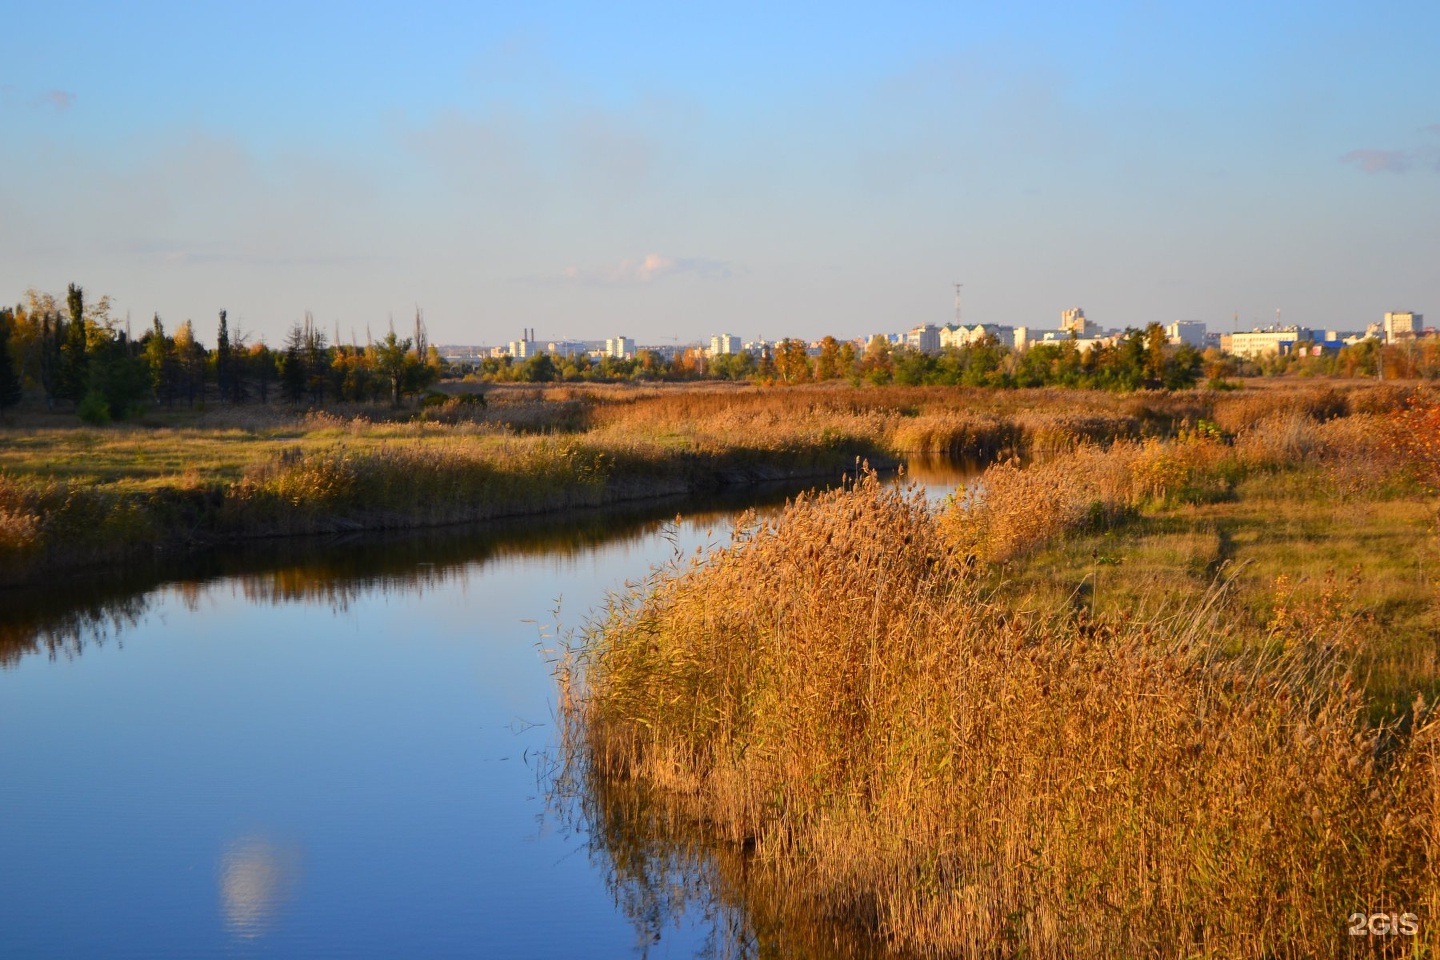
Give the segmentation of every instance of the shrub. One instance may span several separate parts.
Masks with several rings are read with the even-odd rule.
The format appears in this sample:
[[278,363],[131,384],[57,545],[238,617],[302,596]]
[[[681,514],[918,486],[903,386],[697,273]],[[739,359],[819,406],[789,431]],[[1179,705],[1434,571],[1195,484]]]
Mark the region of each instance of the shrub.
[[100,391],[92,389],[86,393],[76,408],[76,412],[80,419],[91,425],[102,425],[110,422],[111,418],[110,404]]

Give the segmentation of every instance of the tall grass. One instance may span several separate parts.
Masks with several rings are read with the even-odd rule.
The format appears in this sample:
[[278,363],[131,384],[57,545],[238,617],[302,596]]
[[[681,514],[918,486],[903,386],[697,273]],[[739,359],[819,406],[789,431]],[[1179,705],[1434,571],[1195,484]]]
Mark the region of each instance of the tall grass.
[[[798,499],[773,521],[737,532],[734,545],[682,570],[661,571],[634,593],[617,598],[561,670],[561,702],[572,759],[596,781],[640,783],[723,840],[754,850],[750,877],[795,916],[829,916],[879,935],[894,948],[938,956],[1316,956],[1337,953],[1351,912],[1380,910],[1436,916],[1437,749],[1427,709],[1418,704],[1405,729],[1369,723],[1348,666],[1354,642],[1344,615],[1277,618],[1260,637],[1235,637],[1223,588],[1178,613],[1090,618],[1083,609],[1021,610],[980,586],[972,543],[959,542],[919,496],[883,488],[871,478],[847,490]],[[1025,472],[1001,470],[988,479],[992,503]]]
[[383,446],[355,451],[341,445],[310,453],[295,451],[277,462],[252,470],[226,491],[219,520],[220,530],[266,534],[310,532],[325,530],[437,525],[511,514],[597,505],[602,502],[609,467],[603,453],[553,439],[527,443],[475,444],[459,439],[420,446]]
[[[911,456],[938,455],[983,459],[1063,457],[1084,447],[1157,441],[1210,425],[1239,459],[1281,465],[1314,449],[1344,448],[1333,426],[1362,418],[1383,421],[1414,402],[1411,394],[1373,388],[1341,391],[1292,390],[1233,396],[1193,392],[1128,396],[1060,390],[868,389],[820,386],[794,389],[517,389],[489,391],[489,402],[423,410],[416,421],[374,420],[360,408],[280,418],[272,411],[232,411],[180,427],[67,430],[18,429],[0,436],[0,579],[23,579],[57,567],[107,561],[157,547],[173,549],[209,539],[448,523],[699,491],[760,480],[811,478],[835,481],[857,457],[890,467]],[[1163,467],[1200,478],[1201,473],[1159,452],[1153,470],[1168,484]],[[1336,472],[1355,489],[1372,479],[1362,469]],[[1213,496],[1222,496],[1227,479],[1209,477]],[[1195,491],[1167,486],[1165,496],[1185,499]],[[1069,491],[1061,525],[1071,522],[1073,490]]]

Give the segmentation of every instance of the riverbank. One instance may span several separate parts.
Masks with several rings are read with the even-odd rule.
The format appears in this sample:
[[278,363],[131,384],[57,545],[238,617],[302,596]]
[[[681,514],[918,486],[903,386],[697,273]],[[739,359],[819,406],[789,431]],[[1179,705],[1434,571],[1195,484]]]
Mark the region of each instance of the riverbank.
[[[1168,438],[1088,446],[986,471],[977,497],[942,509],[871,482],[794,502],[783,514],[704,559],[657,573],[630,596],[619,598],[570,652],[559,674],[571,769],[589,797],[642,796],[647,818],[690,822],[746,860],[742,880],[780,914],[836,917],[904,952],[933,956],[1310,956],[1335,954],[1356,911],[1420,916],[1419,953],[1434,948],[1440,893],[1440,720],[1430,707],[1440,690],[1433,644],[1440,618],[1434,400],[1384,407],[1374,395],[1278,395],[1213,405],[1208,418]],[[653,865],[624,862],[624,871],[642,883]],[[597,822],[626,815],[598,808],[588,812]]]
[[135,426],[53,428],[42,418],[0,433],[0,583],[18,584],[53,572],[237,540],[327,532],[425,527],[562,511],[776,480],[837,479],[861,460],[883,469],[920,454],[982,460],[1065,450],[1080,442],[1172,435],[1185,425],[1216,418],[1247,422],[1285,404],[1320,415],[1341,408],[1395,405],[1404,391],[1369,388],[1340,392],[1323,388],[1239,395],[1184,392],[1127,395],[1061,390],[856,389],[828,386],[804,388],[492,389],[484,405],[454,399],[421,410],[409,421],[379,419],[389,412],[360,410],[280,416],[272,412],[233,407],[212,415],[174,414]]
[[1114,405],[1079,418],[1057,397],[1040,391],[1001,411],[984,392],[929,391],[625,389],[494,389],[484,405],[454,400],[421,410],[409,421],[382,419],[390,410],[289,414],[233,408],[207,415],[173,414],[136,426],[54,428],[38,417],[0,434],[0,583],[18,584],[61,570],[114,563],[157,551],[172,553],[234,540],[329,532],[424,527],[563,511],[778,480],[837,479],[858,460],[889,468],[913,451],[991,456],[1082,432],[1099,436],[1166,428],[1174,413],[1138,417]]

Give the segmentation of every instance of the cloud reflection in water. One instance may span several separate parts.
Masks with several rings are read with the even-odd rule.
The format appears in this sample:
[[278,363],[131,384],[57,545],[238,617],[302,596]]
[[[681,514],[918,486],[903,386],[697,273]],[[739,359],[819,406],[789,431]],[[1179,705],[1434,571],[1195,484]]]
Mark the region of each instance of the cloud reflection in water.
[[272,927],[279,909],[291,894],[298,871],[299,849],[278,845],[262,835],[248,835],[235,840],[221,857],[219,875],[220,900],[226,928],[234,936],[248,939],[264,935]]

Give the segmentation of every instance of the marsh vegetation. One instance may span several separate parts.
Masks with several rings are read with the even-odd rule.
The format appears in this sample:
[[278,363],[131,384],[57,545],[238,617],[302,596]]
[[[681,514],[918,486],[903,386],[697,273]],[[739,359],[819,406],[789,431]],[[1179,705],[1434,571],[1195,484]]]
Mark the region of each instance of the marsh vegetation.
[[[1357,911],[1416,912],[1421,936],[1387,948],[1430,950],[1440,886],[1440,760],[1435,713],[1440,605],[1435,494],[1440,415],[1433,399],[1388,389],[1189,397],[1205,410],[1170,430],[1060,435],[988,470],[969,494],[942,507],[866,477],[844,489],[795,499],[780,516],[739,525],[731,545],[657,572],[608,607],[570,649],[558,675],[570,766],[596,824],[628,816],[603,802],[640,803],[655,824],[687,823],[723,852],[702,876],[719,896],[759,898],[773,915],[835,919],[898,951],[933,956],[1322,956],[1346,947],[1346,918]],[[621,861],[641,891],[652,868],[628,846]]]
[[242,538],[437,525],[562,510],[788,478],[836,479],[859,458],[881,468],[914,454],[983,457],[1060,448],[1081,437],[1099,440],[1167,434],[1208,410],[1204,395],[1183,393],[1122,397],[1106,393],[924,389],[681,387],[493,388],[479,404],[457,395],[398,418],[388,407],[340,407],[304,414],[254,408],[225,408],[208,414],[158,414],[136,423],[95,427],[54,426],[46,415],[32,415],[0,434],[0,576],[19,581],[46,569],[108,563],[139,553]]

